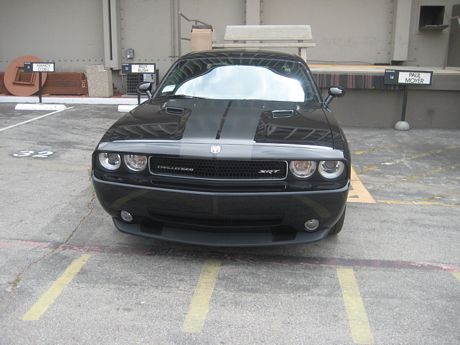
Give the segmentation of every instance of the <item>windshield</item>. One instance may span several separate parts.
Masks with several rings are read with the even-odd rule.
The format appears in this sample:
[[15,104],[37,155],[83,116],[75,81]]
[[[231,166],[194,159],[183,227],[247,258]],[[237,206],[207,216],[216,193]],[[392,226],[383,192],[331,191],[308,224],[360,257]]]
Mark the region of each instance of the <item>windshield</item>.
[[185,60],[176,65],[166,78],[159,91],[157,96],[197,97],[211,99],[248,100],[256,100],[302,102],[317,100],[315,89],[306,68],[300,62],[275,59],[238,59],[238,61],[224,61],[214,58],[194,59]]

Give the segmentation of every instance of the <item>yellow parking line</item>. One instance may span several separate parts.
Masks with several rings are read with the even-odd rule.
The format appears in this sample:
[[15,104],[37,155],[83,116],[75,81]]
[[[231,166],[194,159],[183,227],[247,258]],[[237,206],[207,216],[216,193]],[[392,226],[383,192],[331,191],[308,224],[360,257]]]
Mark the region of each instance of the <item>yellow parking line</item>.
[[378,203],[382,203],[392,205],[405,205],[426,206],[434,206],[453,207],[458,206],[458,205],[447,203],[434,201],[420,200],[378,200],[377,199]]
[[373,344],[374,342],[364,305],[360,294],[358,285],[352,268],[338,268],[337,273],[342,291],[344,303],[354,343],[359,344]]
[[351,184],[348,196],[348,202],[369,203],[376,203],[372,196],[365,187],[356,173],[353,167],[351,167]]
[[22,320],[27,321],[32,321],[39,320],[40,318],[54,302],[59,296],[65,288],[74,278],[89,259],[92,256],[88,254],[85,254],[74,260],[61,275],[50,287],[46,292],[42,294],[38,301],[32,306],[22,318]]
[[202,329],[209,310],[209,305],[220,269],[220,262],[216,261],[209,261],[204,264],[186,316],[182,327],[182,331],[188,333],[199,333]]
[[353,155],[361,155],[378,152],[379,151],[388,151],[388,150],[397,148],[401,146],[400,144],[389,144],[387,145],[386,145],[375,147],[365,150],[361,150],[353,151]]
[[453,276],[460,282],[460,272],[452,272]]

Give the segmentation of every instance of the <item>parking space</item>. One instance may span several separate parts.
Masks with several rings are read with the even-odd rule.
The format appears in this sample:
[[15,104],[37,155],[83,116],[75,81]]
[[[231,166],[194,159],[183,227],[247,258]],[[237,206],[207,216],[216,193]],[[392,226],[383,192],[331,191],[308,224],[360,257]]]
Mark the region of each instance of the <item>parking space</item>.
[[26,111],[24,110],[20,111],[14,109],[14,105],[10,104],[0,104],[0,131],[5,130],[5,128],[16,125],[16,124],[36,118],[44,115],[51,112],[49,111]]
[[[387,130],[365,130],[351,129],[347,131],[349,137],[353,155],[355,170],[366,182],[366,186],[373,191],[374,198],[379,202],[390,204],[403,204],[452,206],[460,204],[460,180],[458,172],[460,171],[460,132],[452,130],[412,130],[409,134],[402,132]],[[444,187],[449,184],[449,188]]]
[[[59,113],[0,132],[0,180],[1,206],[0,229],[0,325],[0,344],[266,344],[459,344],[458,317],[460,309],[460,267],[458,219],[460,188],[460,132],[444,130],[412,130],[406,133],[377,129],[346,129],[353,156],[354,172],[344,228],[339,235],[314,244],[252,249],[232,248],[213,249],[141,239],[119,233],[98,203],[90,183],[90,154],[106,129],[121,115],[112,106],[77,106]],[[12,105],[0,105],[0,128],[44,114],[15,112]],[[13,156],[20,150],[53,152],[43,157]]]

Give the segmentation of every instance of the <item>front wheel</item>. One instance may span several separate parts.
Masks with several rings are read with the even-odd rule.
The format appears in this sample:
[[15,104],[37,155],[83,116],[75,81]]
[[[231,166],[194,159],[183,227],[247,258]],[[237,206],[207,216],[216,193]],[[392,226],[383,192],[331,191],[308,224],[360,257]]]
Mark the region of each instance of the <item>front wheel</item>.
[[344,222],[346,211],[346,207],[343,212],[341,217],[340,218],[334,226],[329,233],[329,235],[335,235],[339,233],[342,229]]

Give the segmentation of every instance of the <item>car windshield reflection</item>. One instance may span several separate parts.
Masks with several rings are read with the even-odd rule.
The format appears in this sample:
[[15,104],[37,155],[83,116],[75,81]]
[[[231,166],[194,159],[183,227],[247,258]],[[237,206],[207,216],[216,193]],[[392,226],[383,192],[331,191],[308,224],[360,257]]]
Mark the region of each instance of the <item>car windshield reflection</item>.
[[212,99],[253,100],[286,101],[293,102],[305,102],[305,93],[299,80],[278,74],[265,67],[237,65],[235,66],[221,66],[214,68],[205,74],[200,75],[185,82],[177,89],[175,95],[179,95]]

